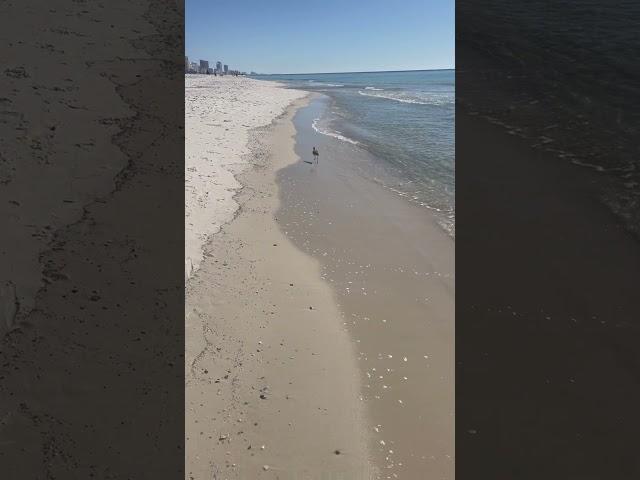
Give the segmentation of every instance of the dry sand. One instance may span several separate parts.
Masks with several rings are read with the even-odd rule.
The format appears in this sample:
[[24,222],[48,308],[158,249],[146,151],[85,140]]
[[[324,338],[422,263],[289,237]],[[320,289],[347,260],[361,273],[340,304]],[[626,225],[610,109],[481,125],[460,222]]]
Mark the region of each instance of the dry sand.
[[280,88],[276,82],[263,82],[241,77],[217,77],[205,75],[186,75],[185,80],[185,279],[189,277],[198,267],[203,257],[203,248],[208,238],[233,217],[239,205],[233,199],[234,194],[241,186],[234,177],[248,166],[248,137],[250,129],[266,125],[283,112],[292,101],[303,96],[304,92]]
[[[186,470],[188,479],[327,478],[365,479],[374,477],[369,461],[360,379],[354,351],[333,291],[321,278],[319,263],[296,248],[281,231],[275,217],[279,204],[275,175],[277,170],[298,160],[294,152],[292,114],[305,101],[299,101],[269,127],[236,135],[249,139],[251,155],[233,157],[233,168],[254,165],[238,178],[245,186],[232,198],[239,185],[228,168],[221,173],[228,190],[199,206],[198,215],[206,211],[206,205],[214,205],[202,262],[186,284]],[[235,103],[229,103],[225,111],[230,119],[236,117],[235,108],[242,109],[251,117],[249,99],[256,105],[269,92],[282,89],[246,81]],[[221,167],[212,167],[206,175],[215,175]],[[241,205],[234,217],[233,202]],[[263,90],[252,94],[253,87]]]

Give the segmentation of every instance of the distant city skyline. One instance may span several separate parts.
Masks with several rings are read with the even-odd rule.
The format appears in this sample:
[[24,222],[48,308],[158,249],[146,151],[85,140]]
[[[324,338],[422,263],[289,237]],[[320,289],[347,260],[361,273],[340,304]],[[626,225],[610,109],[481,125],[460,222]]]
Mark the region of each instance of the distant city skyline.
[[[227,2],[212,2],[204,0],[186,0],[186,55],[191,58],[206,59],[213,63],[220,60],[242,71],[253,71],[265,74],[290,74],[455,69],[454,0],[406,0],[401,2],[352,0],[347,2],[336,0],[326,0],[321,4],[287,0]],[[214,22],[215,27],[210,26],[212,18],[224,20]]]

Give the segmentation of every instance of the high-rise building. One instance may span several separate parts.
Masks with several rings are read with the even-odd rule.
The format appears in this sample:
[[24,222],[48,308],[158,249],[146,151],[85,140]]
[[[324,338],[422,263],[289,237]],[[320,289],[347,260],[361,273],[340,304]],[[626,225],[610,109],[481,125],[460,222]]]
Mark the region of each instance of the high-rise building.
[[193,73],[197,73],[198,71],[198,64],[194,62],[191,62],[190,65],[190,72]]
[[228,74],[228,65],[225,64],[224,67],[224,71],[225,75]]
[[223,72],[222,67],[222,63],[219,61],[217,61],[216,66],[216,70],[220,75]]
[[200,66],[199,73],[201,73],[206,74],[209,67],[209,62],[205,60],[200,60]]
[[185,56],[185,73],[188,73],[190,66],[189,61],[187,56]]

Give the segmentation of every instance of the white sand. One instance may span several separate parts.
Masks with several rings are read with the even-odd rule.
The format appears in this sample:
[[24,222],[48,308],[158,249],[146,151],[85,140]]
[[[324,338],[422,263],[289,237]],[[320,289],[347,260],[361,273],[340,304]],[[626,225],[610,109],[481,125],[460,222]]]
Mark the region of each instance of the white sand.
[[364,479],[380,478],[369,460],[369,432],[365,427],[364,402],[360,400],[361,385],[356,356],[331,287],[322,278],[319,262],[297,249],[285,235],[276,218],[280,202],[276,174],[280,168],[300,160],[295,153],[293,114],[307,100],[303,99],[291,106],[286,114],[268,126],[250,133],[251,167],[238,177],[245,186],[235,198],[241,206],[237,215],[206,243],[204,260],[186,285],[185,346],[185,394],[186,478],[197,480],[223,480],[323,478]]
[[218,77],[203,75],[187,75],[185,79],[185,280],[200,266],[203,256],[203,248],[208,239],[219,230],[222,225],[232,219],[239,206],[233,197],[241,186],[233,176],[242,172],[248,164],[246,156],[249,152],[247,145],[249,129],[266,125],[283,112],[291,102],[304,96],[305,92],[282,88],[281,84],[238,77]]

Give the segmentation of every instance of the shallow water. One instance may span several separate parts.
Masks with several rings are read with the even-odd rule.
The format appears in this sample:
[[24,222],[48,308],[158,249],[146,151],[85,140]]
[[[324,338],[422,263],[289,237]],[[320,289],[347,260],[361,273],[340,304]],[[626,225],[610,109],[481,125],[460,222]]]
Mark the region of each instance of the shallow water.
[[[371,436],[370,450],[382,474],[379,478],[454,478],[454,241],[438,224],[432,212],[414,203],[410,203],[365,177],[363,172],[370,172],[375,158],[371,153],[354,144],[321,134],[313,128],[314,121],[332,102],[321,95],[295,114],[294,123],[297,132],[295,150],[301,160],[281,170],[277,176],[282,201],[277,216],[280,227],[296,246],[318,260],[322,268],[322,276],[333,289],[343,317],[344,326],[350,334],[361,377],[361,399],[368,413],[366,427]],[[318,147],[320,156],[316,165],[311,153],[313,145]]]
[[325,109],[318,113],[312,124],[315,131],[346,143],[357,146],[371,154],[369,168],[361,168],[361,174],[376,181],[406,200],[429,209],[437,215],[440,224],[449,234],[454,235],[455,210],[455,158],[454,135],[455,113],[454,70],[425,71],[256,76],[260,78],[280,81],[292,87],[322,93],[330,99]]

